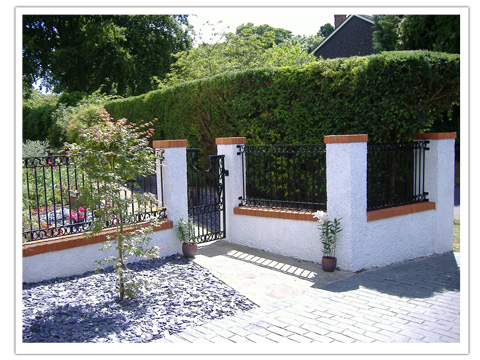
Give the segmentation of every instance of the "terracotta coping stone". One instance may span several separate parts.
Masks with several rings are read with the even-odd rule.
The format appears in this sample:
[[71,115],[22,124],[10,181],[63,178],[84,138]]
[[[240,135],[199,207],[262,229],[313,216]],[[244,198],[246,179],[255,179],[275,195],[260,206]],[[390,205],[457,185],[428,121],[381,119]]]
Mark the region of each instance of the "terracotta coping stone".
[[152,143],[152,147],[155,148],[170,148],[187,147],[188,140],[184,139],[180,139],[182,140],[153,140]]
[[[39,254],[73,248],[107,241],[107,235],[113,235],[117,231],[111,228],[109,229],[105,229],[88,240],[86,239],[85,234],[87,233],[81,233],[61,236],[54,238],[47,239],[28,242],[22,245],[23,253],[23,257],[33,256]],[[154,231],[166,230],[173,228],[173,221],[167,220],[162,222],[160,226],[155,226]],[[133,231],[133,226],[126,230],[129,231]],[[137,225],[140,227],[146,223],[141,223]]]
[[438,140],[451,139],[456,139],[457,137],[457,133],[455,132],[448,132],[444,133],[424,133],[416,134],[412,137],[417,140],[426,139]]
[[430,210],[434,210],[436,206],[434,202],[422,202],[420,203],[412,204],[383,209],[376,210],[367,212],[367,221],[373,221],[393,217],[415,213]]
[[324,143],[326,144],[339,143],[351,143],[364,142],[368,142],[368,134],[358,134],[354,135],[328,135],[324,136]]
[[215,144],[218,145],[223,145],[242,144],[246,144],[246,137],[226,137],[224,138],[216,138],[215,140]]
[[242,215],[263,217],[283,219],[293,220],[310,221],[317,221],[313,216],[315,212],[311,211],[304,211],[300,210],[296,211],[295,210],[277,209],[273,209],[257,207],[237,207],[233,209],[234,214],[238,215]]

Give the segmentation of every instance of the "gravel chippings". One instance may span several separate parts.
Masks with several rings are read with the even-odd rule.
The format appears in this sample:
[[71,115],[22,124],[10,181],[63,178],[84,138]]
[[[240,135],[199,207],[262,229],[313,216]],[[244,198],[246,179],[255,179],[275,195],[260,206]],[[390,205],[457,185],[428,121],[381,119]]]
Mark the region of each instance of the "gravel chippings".
[[22,292],[23,314],[23,342],[30,343],[42,342],[47,343],[123,342],[134,343],[150,342],[181,331],[190,326],[203,324],[209,321],[228,316],[257,307],[254,303],[215,277],[207,270],[179,255],[147,261],[143,261],[128,265],[137,275],[152,280],[148,290],[144,291],[135,299],[118,300],[117,274],[110,268],[100,273],[90,272],[77,276],[67,277],[34,283],[24,283]]

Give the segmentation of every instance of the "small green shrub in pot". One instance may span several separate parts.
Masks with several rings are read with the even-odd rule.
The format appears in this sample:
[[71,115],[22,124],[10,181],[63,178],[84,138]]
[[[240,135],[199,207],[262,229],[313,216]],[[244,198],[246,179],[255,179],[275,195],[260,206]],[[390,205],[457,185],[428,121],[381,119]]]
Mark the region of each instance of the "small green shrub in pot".
[[192,258],[196,255],[197,249],[196,239],[195,234],[195,227],[193,222],[189,217],[186,222],[182,217],[175,226],[177,234],[182,244],[182,252],[186,258]]
[[328,219],[327,213],[321,211],[317,211],[314,216],[319,224],[319,228],[322,234],[320,235],[323,248],[322,266],[324,270],[330,272],[334,270],[336,266],[336,260],[335,253],[338,233],[342,231],[340,224],[340,219],[334,218],[333,221]]
[[185,222],[182,217],[178,222],[177,221],[176,228],[177,234],[181,242],[184,243],[190,244],[191,243],[195,243],[195,230],[193,221],[189,218]]

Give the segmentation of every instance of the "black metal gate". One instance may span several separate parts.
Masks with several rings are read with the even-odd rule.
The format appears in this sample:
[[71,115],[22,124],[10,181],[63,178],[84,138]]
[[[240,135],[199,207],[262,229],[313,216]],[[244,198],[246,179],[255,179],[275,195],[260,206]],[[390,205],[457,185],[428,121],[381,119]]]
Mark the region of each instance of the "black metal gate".
[[200,160],[196,157],[198,149],[187,149],[187,175],[188,197],[188,213],[190,220],[194,221],[196,239],[197,243],[206,242],[225,238],[226,234],[225,215],[225,176],[229,174],[224,168],[224,155],[210,155],[208,158],[209,164],[209,168],[205,170],[200,169]]

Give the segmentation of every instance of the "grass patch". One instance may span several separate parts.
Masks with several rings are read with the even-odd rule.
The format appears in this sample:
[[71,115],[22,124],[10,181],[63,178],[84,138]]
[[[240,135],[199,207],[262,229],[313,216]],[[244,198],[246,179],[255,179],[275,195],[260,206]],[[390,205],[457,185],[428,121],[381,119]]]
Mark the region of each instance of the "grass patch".
[[454,225],[453,244],[453,251],[456,252],[460,252],[460,221],[459,219],[455,219],[454,221]]

